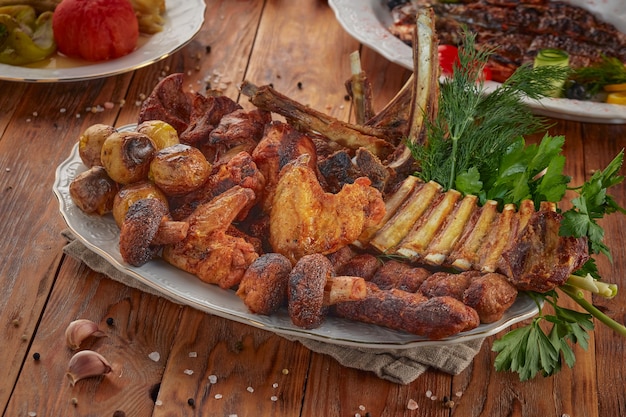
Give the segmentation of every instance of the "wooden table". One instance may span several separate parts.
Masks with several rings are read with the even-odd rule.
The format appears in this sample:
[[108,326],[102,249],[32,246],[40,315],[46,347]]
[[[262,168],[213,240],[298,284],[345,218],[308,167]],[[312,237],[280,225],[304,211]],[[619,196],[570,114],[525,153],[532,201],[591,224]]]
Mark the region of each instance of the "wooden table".
[[[349,53],[360,49],[364,68],[371,78],[378,109],[396,93],[409,73],[361,45],[344,32],[325,1],[229,1],[207,0],[205,23],[199,34],[184,49],[153,65],[121,75],[89,81],[52,84],[0,82],[0,322],[1,358],[0,404],[4,416],[245,416],[421,416],[543,416],[604,417],[626,415],[623,382],[626,372],[624,340],[598,323],[587,352],[576,347],[577,362],[573,370],[566,368],[553,377],[520,383],[516,375],[494,372],[492,338],[487,339],[473,363],[457,377],[431,370],[407,386],[390,383],[367,372],[342,367],[335,360],[268,332],[194,310],[130,288],[97,273],[62,253],[64,223],[51,190],[56,166],[66,158],[82,130],[96,122],[120,126],[137,121],[139,104],[164,74],[184,72],[189,89],[203,91],[208,83],[248,107],[247,99],[239,96],[237,85],[245,78],[259,85],[272,83],[279,92],[346,121],[352,116],[343,83],[349,76]],[[626,144],[626,126],[555,120],[550,133],[566,135],[567,172],[579,183],[596,169],[604,167]],[[71,353],[65,344],[64,332],[69,321],[85,317],[98,323],[110,336],[98,342],[98,350],[112,361],[117,372],[104,379],[90,379],[71,387],[64,374]],[[602,223],[615,260],[612,265],[601,257],[599,263],[605,279],[626,288],[626,249],[623,216],[613,215]],[[607,314],[623,323],[626,302],[623,292],[611,301],[595,300]],[[612,191],[622,206],[626,201],[626,185]],[[456,400],[453,409],[443,407],[443,396]],[[406,408],[411,398],[420,406],[415,412]],[[156,363],[147,357],[155,350],[162,356]],[[219,382],[210,386],[207,376],[216,375]],[[429,390],[438,400],[426,398]]]

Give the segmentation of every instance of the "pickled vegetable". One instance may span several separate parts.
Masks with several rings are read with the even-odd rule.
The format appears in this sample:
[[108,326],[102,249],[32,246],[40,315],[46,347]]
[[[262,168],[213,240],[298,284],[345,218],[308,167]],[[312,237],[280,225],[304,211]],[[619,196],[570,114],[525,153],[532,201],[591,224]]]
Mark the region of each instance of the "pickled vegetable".
[[48,57],[57,50],[52,28],[53,12],[45,12],[37,16],[34,8],[27,6],[6,6],[0,8],[0,63],[11,65],[23,65],[43,60]]

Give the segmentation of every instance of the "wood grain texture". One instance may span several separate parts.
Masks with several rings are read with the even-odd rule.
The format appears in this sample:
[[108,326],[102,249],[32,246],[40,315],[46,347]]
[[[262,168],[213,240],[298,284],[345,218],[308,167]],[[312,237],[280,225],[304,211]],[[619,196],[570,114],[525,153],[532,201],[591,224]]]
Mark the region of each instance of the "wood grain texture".
[[[136,122],[142,101],[163,76],[176,72],[184,73],[186,90],[202,92],[215,88],[250,110],[247,98],[239,95],[238,84],[245,79],[259,85],[270,84],[287,96],[343,120],[354,120],[343,82],[350,76],[349,53],[360,50],[362,64],[372,83],[375,109],[380,109],[402,86],[411,72],[391,63],[350,37],[337,22],[326,1],[246,0],[206,0],[205,24],[191,43],[162,61],[136,71],[99,80],[52,84],[29,84],[0,81],[0,324],[3,378],[0,382],[0,402],[3,416],[137,416],[357,416],[393,416],[526,417],[545,416],[600,417],[626,415],[623,391],[625,341],[598,322],[587,351],[576,348],[577,365],[552,377],[520,382],[516,375],[495,372],[492,341],[506,332],[485,340],[479,354],[465,371],[455,377],[432,369],[407,386],[390,383],[370,373],[343,367],[331,358],[263,330],[204,313],[128,287],[104,277],[61,253],[65,242],[60,233],[65,227],[51,190],[55,169],[67,156],[83,130],[96,122],[120,126]],[[610,161],[626,144],[626,127],[552,119],[549,133],[565,136],[566,171],[578,185]],[[96,321],[107,337],[89,341],[82,347],[97,350],[113,363],[113,372],[103,377],[84,380],[71,387],[64,373],[72,353],[65,343],[65,326],[79,317]],[[615,260],[599,259],[598,265],[605,279],[626,288],[626,219],[617,213],[602,221]],[[593,299],[602,310],[619,322],[626,320],[626,302],[623,290],[612,300]],[[611,189],[617,201],[626,205],[626,184]],[[444,397],[455,401],[452,409],[444,407]],[[416,411],[406,407],[412,399],[419,405]],[[157,361],[148,357],[153,351],[160,353]],[[528,142],[538,141],[542,135],[535,135]]]

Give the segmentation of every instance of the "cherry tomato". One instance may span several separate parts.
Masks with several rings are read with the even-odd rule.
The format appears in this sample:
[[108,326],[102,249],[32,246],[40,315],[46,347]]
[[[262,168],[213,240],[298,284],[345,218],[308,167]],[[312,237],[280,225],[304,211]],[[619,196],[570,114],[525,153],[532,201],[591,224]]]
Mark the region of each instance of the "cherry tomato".
[[[454,66],[459,64],[458,48],[453,45],[438,45],[438,51],[439,63],[442,70],[442,74],[445,76],[452,76]],[[482,74],[482,80],[486,81],[492,79],[492,72],[490,68],[486,65],[483,69]]]

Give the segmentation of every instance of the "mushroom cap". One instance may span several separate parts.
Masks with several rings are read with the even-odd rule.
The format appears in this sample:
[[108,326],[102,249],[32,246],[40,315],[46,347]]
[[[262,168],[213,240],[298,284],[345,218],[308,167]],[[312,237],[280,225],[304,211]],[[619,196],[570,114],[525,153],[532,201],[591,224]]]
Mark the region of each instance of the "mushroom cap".
[[317,254],[306,255],[299,259],[289,275],[288,292],[288,309],[289,315],[292,321],[296,326],[308,329],[319,327],[323,321],[328,309],[324,302],[324,289],[327,282],[334,274],[333,266],[330,260],[323,255],[316,253]]
[[287,288],[289,276],[292,268],[291,262],[283,255],[276,253],[266,253],[255,259],[247,269],[240,283],[236,294],[241,298],[250,311],[256,314],[270,315],[279,309],[287,301]]
[[137,201],[130,206],[126,214],[120,233],[120,253],[125,261],[134,266],[140,266],[151,260],[159,248],[150,245],[156,235],[160,224],[163,219],[168,213],[167,205],[161,200],[154,198],[145,198]]

